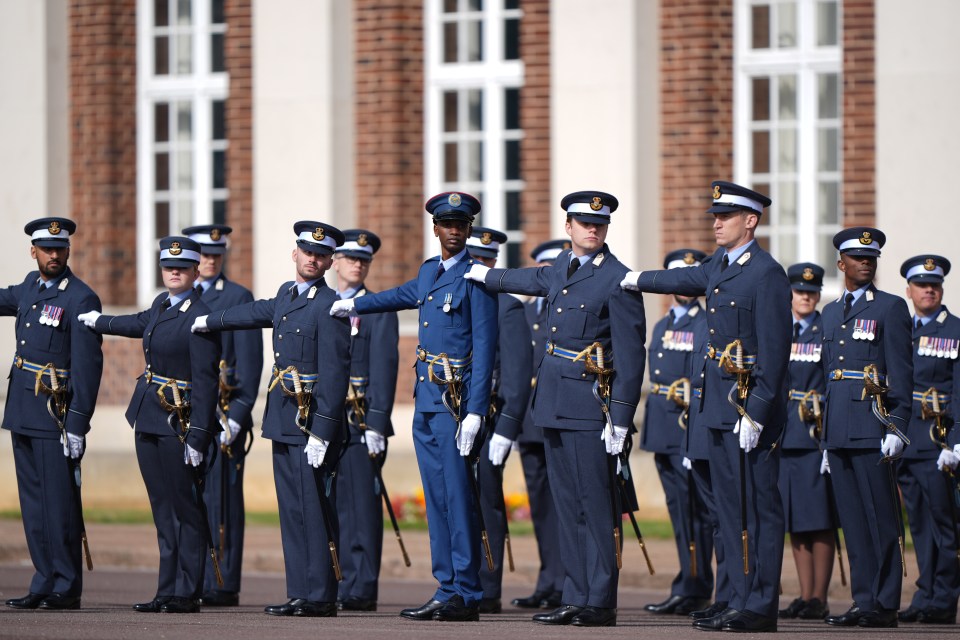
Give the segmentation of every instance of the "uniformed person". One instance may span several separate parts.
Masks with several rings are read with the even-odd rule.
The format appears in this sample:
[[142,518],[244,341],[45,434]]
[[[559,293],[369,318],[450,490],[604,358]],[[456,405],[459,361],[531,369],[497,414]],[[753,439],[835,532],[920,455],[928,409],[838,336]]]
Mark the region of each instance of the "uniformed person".
[[565,230],[571,239],[572,250],[561,253],[552,267],[502,270],[476,266],[465,277],[486,283],[488,290],[547,297],[550,337],[539,371],[534,400],[534,422],[544,430],[548,477],[558,513],[558,531],[565,574],[561,607],[533,616],[535,622],[554,625],[615,626],[618,587],[617,542],[622,520],[616,465],[631,428],[640,395],[645,363],[645,321],[642,297],[622,291],[617,284],[629,270],[612,255],[605,242],[612,213],[619,207],[616,197],[600,191],[583,191],[566,195],[560,204],[566,214]]
[[19,609],[79,609],[82,589],[82,517],[79,496],[79,461],[83,454],[100,384],[103,363],[100,337],[75,319],[79,311],[101,308],[98,296],[69,269],[70,239],[77,229],[73,220],[54,217],[31,221],[24,229],[31,239],[30,255],[39,269],[30,272],[22,283],[0,289],[0,315],[16,317],[16,352],[10,372],[2,427],[10,431],[25,536],[35,572],[27,596],[5,600],[7,606]]
[[[201,602],[202,606],[236,606],[239,602],[245,519],[243,484],[245,459],[253,440],[253,408],[257,398],[263,364],[262,331],[256,329],[220,333],[221,359],[219,365],[218,418],[223,429],[207,453],[207,459],[211,461],[204,488],[208,517],[218,555],[223,587],[217,585],[212,560],[208,559]],[[253,301],[252,293],[244,287],[228,279],[223,271],[228,237],[233,228],[220,224],[187,227],[182,233],[199,243],[201,254],[197,286],[203,301],[212,312]]]
[[[493,380],[490,411],[487,417],[486,436],[480,452],[477,471],[483,519],[488,535],[495,570],[490,571],[485,563],[481,564],[480,576],[483,594],[479,607],[480,613],[501,613],[501,590],[504,567],[505,540],[508,534],[508,519],[503,490],[503,471],[508,456],[522,429],[523,418],[529,401],[532,375],[532,351],[530,331],[526,323],[523,304],[516,298],[508,294],[498,294],[498,341]],[[491,267],[495,266],[500,249],[507,241],[507,235],[500,231],[476,225],[467,241],[468,250],[478,263]]]
[[435,235],[440,239],[441,253],[423,263],[416,278],[394,289],[337,302],[331,312],[339,315],[376,313],[419,308],[419,346],[417,352],[413,437],[425,495],[430,538],[433,574],[439,584],[433,596],[422,606],[401,611],[403,617],[417,620],[476,621],[482,592],[479,575],[482,554],[476,505],[468,475],[470,464],[463,458],[469,456],[488,410],[497,339],[497,298],[461,277],[474,262],[465,248],[473,220],[480,210],[480,202],[468,193],[452,192],[435,195],[426,204],[426,211],[433,216]]
[[902,264],[900,272],[907,281],[906,297],[913,303],[913,400],[908,435],[911,441],[898,465],[898,479],[911,531],[919,572],[911,605],[899,614],[899,621],[935,624],[952,624],[956,622],[957,604],[960,593],[960,566],[957,555],[958,545],[956,523],[957,505],[953,504],[953,482],[943,471],[956,469],[957,458],[949,444],[953,410],[960,391],[960,318],[950,313],[942,303],[944,278],[950,271],[951,263],[945,257],[924,254],[908,259]]
[[[337,477],[337,510],[343,547],[340,555],[343,578],[338,587],[338,608],[349,611],[376,611],[384,529],[382,497],[377,470],[383,466],[387,453],[387,439],[394,435],[391,417],[395,397],[399,358],[398,350],[399,332],[398,315],[392,312],[351,317],[350,378],[346,418],[348,434]],[[374,256],[381,246],[381,239],[371,231],[363,229],[344,230],[345,241],[334,253],[333,268],[336,273],[338,298],[351,299],[372,293],[365,284]]]
[[824,426],[824,470],[830,473],[849,559],[854,604],[844,614],[827,616],[826,623],[837,626],[897,627],[903,570],[901,506],[894,477],[893,461],[902,454],[911,412],[913,369],[910,315],[903,299],[878,290],[873,284],[877,263],[886,235],[870,227],[855,227],[839,231],[832,240],[839,253],[838,267],[843,275],[842,296],[825,307],[822,314],[823,342],[821,364],[827,379],[827,405]]
[[784,527],[782,505],[777,488],[779,456],[775,445],[786,421],[786,383],[791,327],[788,282],[783,268],[753,239],[762,213],[772,202],[767,196],[733,183],[715,180],[712,185],[713,206],[707,211],[714,216],[713,228],[719,249],[699,267],[631,273],[623,281],[623,287],[649,292],[706,296],[707,319],[710,342],[699,420],[711,430],[710,468],[726,553],[743,557],[744,563],[728,562],[732,594],[726,610],[712,617],[694,620],[696,629],[742,632],[775,631],[777,626],[778,590],[783,549]]
[[197,319],[192,330],[199,332],[273,327],[274,363],[263,421],[263,437],[272,441],[273,468],[278,502],[288,602],[265,607],[265,613],[278,616],[323,617],[336,616],[337,580],[333,552],[339,543],[336,510],[336,484],[333,480],[338,452],[345,434],[343,422],[349,371],[349,323],[329,317],[328,312],[337,295],[322,278],[331,265],[333,251],[345,241],[341,230],[325,223],[307,220],[296,222],[293,228],[297,241],[291,257],[296,266],[296,278],[281,285],[274,298],[247,303]]
[[827,597],[836,549],[833,497],[827,485],[830,480],[819,472],[822,458],[819,448],[825,400],[826,385],[820,361],[823,335],[821,318],[817,308],[825,269],[813,263],[798,263],[787,268],[792,295],[793,334],[789,365],[788,420],[781,446],[779,488],[783,503],[786,530],[790,533],[791,545],[800,585],[800,596],[779,612],[779,618],[823,619],[829,614]]
[[[565,574],[556,533],[559,525],[547,474],[543,430],[534,424],[532,402],[528,402],[521,433],[518,438],[519,453],[527,490],[531,521],[537,543],[540,566],[534,591],[531,595],[514,599],[510,604],[522,608],[535,608],[554,609],[562,605],[562,593]],[[548,307],[546,297],[533,295],[524,305],[525,316],[532,340],[532,369],[531,389],[536,387],[536,374],[545,355],[544,346],[549,339],[549,326],[547,322]],[[531,251],[530,256],[536,266],[551,266],[561,252],[571,248],[570,239],[554,239],[542,243]]]
[[[691,384],[690,376],[695,336],[705,332],[706,318],[696,297],[675,295],[666,316],[655,324],[651,338],[648,373],[650,385],[645,407],[643,429],[640,442],[641,449],[654,453],[654,460],[664,493],[677,547],[680,569],[672,581],[670,595],[665,601],[646,605],[643,609],[651,613],[686,615],[709,607],[713,586],[713,572],[709,550],[712,546],[712,527],[708,524],[707,511],[691,507],[691,500],[696,501],[696,490],[690,471],[684,467],[682,451],[688,426],[683,405],[689,402],[684,390]],[[706,256],[703,252],[691,249],[680,249],[668,253],[664,261],[664,269],[698,266]],[[702,558],[691,557],[691,548],[701,553]]]
[[152,601],[133,605],[137,612],[194,613],[199,611],[198,599],[202,593],[204,570],[210,537],[202,495],[202,479],[207,451],[221,429],[216,415],[220,346],[215,336],[191,334],[190,328],[195,319],[209,311],[194,288],[200,260],[200,245],[184,236],[171,236],[159,240],[161,274],[167,291],[157,296],[149,309],[132,315],[111,316],[90,310],[78,318],[99,333],[142,339],[146,370],[138,378],[126,415],[127,422],[135,429],[135,444],[138,462],[150,502],[157,533],[160,561],[157,593]]

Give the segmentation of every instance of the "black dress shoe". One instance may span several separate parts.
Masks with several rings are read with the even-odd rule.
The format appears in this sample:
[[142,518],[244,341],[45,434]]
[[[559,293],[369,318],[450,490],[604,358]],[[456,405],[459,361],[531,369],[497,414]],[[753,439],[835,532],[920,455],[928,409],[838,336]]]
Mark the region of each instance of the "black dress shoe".
[[571,620],[571,625],[585,627],[611,627],[616,626],[617,613],[615,608],[603,608],[587,606]]
[[536,623],[552,625],[566,625],[571,623],[574,617],[584,610],[584,608],[571,605],[564,605],[550,612],[546,613],[535,614],[532,619]]
[[561,607],[563,604],[562,591],[556,591],[551,593],[544,599],[540,603],[540,608],[551,610]]
[[479,605],[479,613],[488,614],[498,614],[502,612],[502,604],[500,598],[481,598]]
[[47,594],[43,594],[29,593],[28,595],[18,598],[9,599],[5,601],[6,606],[18,609],[36,609],[44,599],[48,598]]
[[266,614],[277,616],[292,616],[295,609],[307,600],[300,598],[292,598],[286,604],[266,606],[264,610]]
[[686,597],[684,601],[678,604],[674,610],[674,615],[688,616],[693,612],[702,610],[709,605],[710,601],[708,599],[693,597]]
[[377,601],[373,600],[351,597],[338,602],[337,606],[339,610],[348,611],[352,611],[373,612],[377,611]]
[[400,613],[400,617],[416,620],[432,620],[433,613],[445,605],[445,603],[435,599],[432,599],[420,607],[403,609]]
[[73,610],[80,609],[81,601],[80,596],[70,596],[58,593],[54,593],[43,599],[39,604],[39,609],[52,610]]
[[732,617],[723,623],[721,630],[723,631],[744,633],[773,632],[777,632],[777,617],[765,616],[748,611],[742,611],[737,615]]
[[161,613],[174,613],[178,614],[195,613],[199,612],[200,608],[195,599],[175,596],[171,598],[159,608]]
[[898,625],[898,615],[896,609],[881,609],[864,613],[858,621],[856,626],[868,628],[896,628]]
[[797,616],[799,619],[814,620],[824,620],[829,614],[829,609],[826,603],[816,598],[811,598],[799,612]]
[[546,600],[551,594],[547,592],[534,592],[531,596],[520,598],[516,598],[511,601],[511,605],[520,608],[540,608],[542,602]]
[[728,607],[728,603],[724,601],[718,601],[712,605],[703,609],[690,612],[689,615],[692,619],[697,620],[709,618],[713,617],[725,611]]
[[133,607],[133,611],[151,613],[159,613],[162,606],[168,602],[171,598],[170,596],[157,596],[150,602],[134,604]]
[[453,621],[457,622],[474,621],[479,621],[479,607],[477,603],[470,605],[466,605],[463,599],[460,595],[455,595],[440,608],[433,613],[432,619],[439,621]]
[[337,607],[335,602],[322,602],[303,600],[299,605],[295,607],[292,615],[299,617],[337,617]]
[[234,607],[239,605],[239,595],[237,592],[221,591],[210,591],[202,595],[200,599],[199,604],[203,606],[218,607]]
[[735,609],[728,607],[721,612],[711,617],[696,619],[693,622],[693,627],[700,630],[717,631],[721,630],[727,621],[741,614],[741,612]]
[[922,610],[917,619],[918,622],[925,624],[956,624],[957,614],[956,609],[942,609],[929,607]]
[[796,598],[785,608],[779,610],[778,617],[782,619],[792,619],[797,618],[801,610],[805,608],[808,602],[800,598]]
[[910,606],[905,610],[898,612],[898,620],[901,622],[910,623],[917,622],[921,611],[920,609],[913,606]]
[[677,606],[683,602],[686,598],[681,595],[672,595],[662,602],[653,604],[648,604],[643,607],[645,611],[656,614],[673,614]]
[[866,612],[862,611],[858,605],[854,604],[844,614],[828,616],[824,619],[826,623],[833,626],[856,626],[859,620]]

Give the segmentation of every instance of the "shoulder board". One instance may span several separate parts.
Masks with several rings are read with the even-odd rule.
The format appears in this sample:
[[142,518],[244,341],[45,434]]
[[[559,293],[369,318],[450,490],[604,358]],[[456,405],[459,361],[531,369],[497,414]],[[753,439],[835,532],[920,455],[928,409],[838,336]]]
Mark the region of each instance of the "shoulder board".
[[69,283],[69,278],[64,277],[61,281],[58,287],[58,290],[63,291],[66,289]]
[[224,281],[221,277],[221,279],[218,279],[215,285],[215,289],[221,292],[224,288]]
[[872,302],[874,299],[874,294],[872,290],[868,289],[864,294],[868,302]]
[[187,311],[190,307],[192,303],[192,300],[188,299],[181,305],[180,312],[183,313]]
[[308,295],[308,299],[314,299],[318,291],[318,287],[316,285],[312,285],[310,289]]
[[743,254],[736,262],[740,265],[744,265],[751,257],[751,252],[748,251]]
[[936,319],[936,320],[939,324],[943,324],[949,315],[947,310],[943,309],[938,315]]
[[594,266],[598,267],[601,266],[601,265],[605,258],[605,254],[602,252],[596,255],[592,262],[593,262]]
[[687,313],[690,317],[694,317],[698,314],[700,310],[700,306],[694,306],[689,309]]

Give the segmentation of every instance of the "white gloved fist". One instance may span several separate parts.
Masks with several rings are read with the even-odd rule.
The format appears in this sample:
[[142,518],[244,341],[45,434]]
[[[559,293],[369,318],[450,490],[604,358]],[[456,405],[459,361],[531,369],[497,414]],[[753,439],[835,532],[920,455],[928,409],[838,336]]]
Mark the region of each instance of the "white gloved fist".
[[86,326],[91,329],[95,328],[96,323],[97,319],[103,314],[95,310],[92,310],[78,315],[77,319],[81,322]]
[[895,458],[902,454],[904,448],[904,444],[902,440],[894,434],[890,433],[885,436],[881,442],[881,451],[885,457]]
[[186,444],[184,450],[184,462],[193,467],[198,467],[201,463],[203,459],[203,453],[196,450],[188,444]]
[[829,461],[828,457],[828,453],[825,449],[822,455],[822,459],[820,467],[820,474],[823,475],[831,473]]
[[471,280],[483,284],[490,268],[480,264],[473,264],[471,268],[463,275],[464,279]]
[[638,285],[638,281],[642,271],[632,271],[627,273],[621,282],[620,287],[625,290],[639,291]]
[[476,437],[479,432],[482,421],[481,416],[470,412],[461,423],[459,432],[456,441],[461,456],[468,456],[473,446]]
[[307,458],[308,464],[315,468],[319,468],[323,462],[328,446],[328,442],[310,437],[304,449]]
[[207,324],[208,315],[203,315],[195,318],[195,319],[191,327],[191,333],[205,333],[209,331]]
[[490,440],[488,454],[489,461],[495,466],[499,466],[503,465],[506,458],[514,443],[515,442],[499,434],[494,434]]
[[612,455],[619,455],[623,450],[624,445],[628,432],[627,427],[613,426],[612,434],[608,428],[602,429],[601,438],[604,442],[607,454]]
[[756,423],[756,428],[746,418],[741,417],[738,421],[733,431],[734,434],[739,434],[739,440],[740,448],[745,452],[749,452],[757,446],[763,427],[760,423]]
[[231,445],[236,438],[241,428],[241,426],[234,420],[228,417],[225,427],[220,434],[220,443],[225,446]]
[[691,471],[692,469],[692,460],[687,457],[683,457],[682,461],[682,465],[686,470]]
[[938,470],[943,471],[947,469],[952,470],[956,469],[956,468],[960,462],[960,457],[955,452],[948,449],[943,449],[940,453],[937,463]]
[[377,456],[384,452],[386,448],[386,439],[383,435],[376,431],[368,428],[364,433],[364,440],[370,456]]
[[64,456],[73,459],[79,459],[83,454],[85,447],[85,438],[68,432],[66,435],[66,441],[64,441],[64,436],[61,435],[60,441],[63,446],[63,452]]
[[355,300],[352,298],[348,299],[336,300],[331,307],[329,314],[334,317],[346,317],[355,312],[354,311]]

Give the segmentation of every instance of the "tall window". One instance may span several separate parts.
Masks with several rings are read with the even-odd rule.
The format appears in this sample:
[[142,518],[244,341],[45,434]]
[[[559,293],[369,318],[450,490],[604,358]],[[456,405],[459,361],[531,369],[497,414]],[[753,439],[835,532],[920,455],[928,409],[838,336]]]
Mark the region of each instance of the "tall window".
[[[481,200],[482,212],[475,224],[496,228],[506,232],[509,240],[506,250],[501,252],[500,263],[509,266],[521,266],[519,243],[523,238],[521,227],[520,195],[524,187],[520,169],[520,89],[523,84],[523,65],[520,59],[519,26],[522,15],[518,0],[428,0],[426,7],[426,191],[430,194],[443,191],[456,190],[472,193]],[[425,251],[428,255],[437,252],[431,234],[426,234]]]
[[833,235],[841,228],[841,120],[842,54],[839,38],[840,2],[836,0],[735,0],[735,171],[738,179],[771,196],[773,203],[758,232],[760,240],[783,265],[809,260],[825,266],[834,263]]
[[148,304],[162,283],[159,274],[157,240],[194,224],[227,222],[226,156],[227,140],[225,113],[228,85],[224,56],[225,21],[223,0],[138,0],[138,259],[137,270],[139,303]]

